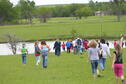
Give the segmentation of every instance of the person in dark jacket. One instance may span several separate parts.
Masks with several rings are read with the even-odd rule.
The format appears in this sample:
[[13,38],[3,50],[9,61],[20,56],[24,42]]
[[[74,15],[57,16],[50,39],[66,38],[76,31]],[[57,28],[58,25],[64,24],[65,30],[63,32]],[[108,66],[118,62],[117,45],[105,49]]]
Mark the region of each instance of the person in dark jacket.
[[61,54],[61,43],[59,39],[58,38],[54,44],[54,48],[52,49],[55,49],[55,54],[56,56],[60,56]]

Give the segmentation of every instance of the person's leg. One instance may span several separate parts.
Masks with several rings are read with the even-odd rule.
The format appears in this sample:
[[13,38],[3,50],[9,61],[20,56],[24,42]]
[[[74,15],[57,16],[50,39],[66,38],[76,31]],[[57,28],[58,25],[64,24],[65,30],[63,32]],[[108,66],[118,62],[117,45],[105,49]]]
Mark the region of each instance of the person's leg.
[[40,56],[38,56],[39,60],[38,61],[39,64],[41,60],[40,61]]
[[70,53],[70,48],[68,48],[68,52]]
[[95,72],[97,75],[98,65],[99,61],[97,59],[95,62]]
[[103,70],[104,69],[103,64],[103,59],[101,58],[100,57],[99,62],[100,70]]
[[116,78],[116,84],[119,84],[119,68],[118,64],[114,64],[114,71]]
[[39,63],[39,56],[36,56],[36,65],[40,64]]
[[60,56],[60,49],[58,49],[57,52],[57,56]]
[[48,56],[45,56],[45,65],[44,65],[46,69],[47,67],[48,62],[47,64],[47,62]]
[[26,64],[26,56],[24,56],[24,64]]
[[24,56],[22,56],[22,64],[24,64]]
[[121,64],[118,66],[120,67],[119,70],[119,75],[122,82],[122,84],[126,84],[124,80],[124,66],[125,65]]
[[79,54],[81,54],[81,45],[79,45]]
[[55,55],[57,55],[57,49],[55,49]]
[[116,77],[116,84],[119,84],[119,77]]
[[106,58],[103,58],[103,70],[105,70],[106,66]]
[[93,77],[95,78],[96,76],[95,69],[95,65],[94,61],[91,61],[91,65]]
[[45,57],[46,56],[42,56],[43,59],[42,60],[43,62],[42,65],[44,69]]
[[68,52],[68,47],[67,49],[67,54]]
[[75,54],[75,47],[73,47],[73,54]]

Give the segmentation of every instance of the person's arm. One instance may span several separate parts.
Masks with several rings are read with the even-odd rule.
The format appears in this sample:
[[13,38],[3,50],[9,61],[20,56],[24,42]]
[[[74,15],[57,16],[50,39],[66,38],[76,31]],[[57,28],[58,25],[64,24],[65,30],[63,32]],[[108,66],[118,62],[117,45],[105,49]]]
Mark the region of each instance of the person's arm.
[[90,54],[90,50],[88,48],[88,62],[90,62],[90,56],[91,58]]
[[56,47],[56,43],[55,41],[53,49],[57,48]]
[[122,34],[121,33],[120,45],[120,46],[124,45],[122,44],[124,39],[124,35]]
[[114,69],[114,63],[116,59],[116,56],[114,52],[112,60],[112,69]]
[[48,52],[52,49],[47,45],[48,50],[49,48]]
[[28,49],[26,49],[27,55],[28,53]]
[[107,47],[107,51],[105,52],[107,52],[107,56],[111,57],[109,56],[111,56],[110,53],[110,49],[111,48]]
[[21,48],[21,52],[22,54],[22,50]]

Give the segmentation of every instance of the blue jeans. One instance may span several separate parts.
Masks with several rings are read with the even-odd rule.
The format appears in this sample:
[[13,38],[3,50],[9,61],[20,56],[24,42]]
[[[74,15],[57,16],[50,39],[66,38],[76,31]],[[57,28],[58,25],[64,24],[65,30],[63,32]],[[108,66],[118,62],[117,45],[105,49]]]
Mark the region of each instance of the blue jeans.
[[40,56],[36,56],[36,64],[40,63]]
[[77,48],[77,53],[81,54],[80,53],[82,52],[81,47],[81,45],[78,45]]
[[106,58],[100,58],[99,63],[101,71],[102,70],[106,69],[105,68],[106,60]]
[[42,56],[43,58],[43,68],[46,68],[47,66],[47,62],[48,56]]
[[22,54],[22,64],[26,64],[26,54]]
[[47,66],[48,53],[49,52],[42,52],[43,62],[43,68],[46,68]]
[[91,60],[92,73],[95,74],[97,74],[97,71],[99,60]]
[[61,49],[57,48],[55,50],[55,54],[56,56],[60,56],[61,52]]

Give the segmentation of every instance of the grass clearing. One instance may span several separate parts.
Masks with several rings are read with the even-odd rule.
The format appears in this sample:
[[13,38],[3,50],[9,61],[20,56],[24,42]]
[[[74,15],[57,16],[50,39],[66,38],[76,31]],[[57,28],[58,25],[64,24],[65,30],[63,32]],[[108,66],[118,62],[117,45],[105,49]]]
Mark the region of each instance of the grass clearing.
[[[71,38],[71,34],[70,33],[72,29],[75,29],[79,35],[81,35],[88,38],[89,37],[98,37],[102,36],[109,37],[113,37],[117,38],[121,33],[125,33],[126,31],[126,26],[125,17],[122,18],[124,19],[120,22],[116,22],[115,20],[115,16],[102,16],[104,17],[96,16],[91,16],[86,19],[84,18],[81,20],[76,20],[72,17],[65,18],[67,17],[61,18],[53,18],[49,19],[48,23],[42,24],[37,24],[39,23],[28,25],[16,25],[0,26],[0,36],[3,37],[3,34],[8,33],[13,33],[20,37],[23,41],[38,40],[45,39],[50,40],[48,39],[63,38]],[[2,39],[0,39],[0,42],[4,42],[4,40]],[[35,23],[38,20],[34,20]]]
[[[1,65],[0,72],[0,84],[115,84],[115,79],[114,74],[111,68],[111,60],[109,59],[107,59],[107,65],[106,69],[104,73],[104,77],[98,78],[95,81],[93,78],[91,72],[91,67],[90,63],[87,62],[87,53],[85,53],[82,55],[76,55],[64,53],[61,54],[63,55],[59,57],[55,56],[54,57],[54,53],[50,53],[49,55],[48,62],[48,67],[47,69],[43,69],[41,65],[41,63],[37,68],[35,65],[35,59],[34,55],[28,55],[27,58],[27,62],[26,66],[23,66],[21,63],[21,57],[20,55],[12,56],[0,56],[0,67]],[[126,66],[125,58],[126,60],[126,53],[124,49],[124,62]]]

